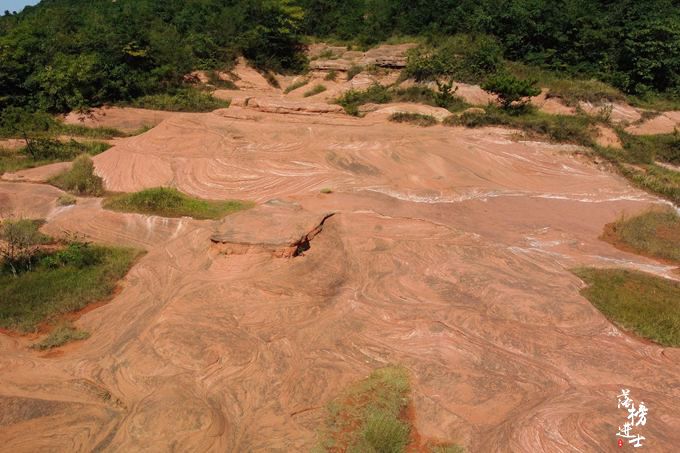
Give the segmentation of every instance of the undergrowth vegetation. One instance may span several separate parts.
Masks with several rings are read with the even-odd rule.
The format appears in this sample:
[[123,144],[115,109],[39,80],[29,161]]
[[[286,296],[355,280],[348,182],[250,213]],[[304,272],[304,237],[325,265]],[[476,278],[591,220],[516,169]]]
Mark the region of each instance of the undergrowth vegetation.
[[68,343],[87,339],[90,335],[89,333],[78,329],[74,327],[69,323],[60,323],[59,325],[55,326],[47,336],[39,342],[33,345],[32,348],[39,350],[46,350],[62,346]]
[[173,188],[165,188],[161,187],[144,190],[136,193],[115,195],[104,201],[104,208],[116,211],[149,214],[165,217],[192,217],[196,219],[218,219],[232,213],[252,207],[252,203],[234,200],[218,201],[206,200],[190,197]]
[[327,90],[325,86],[321,84],[317,84],[309,90],[304,93],[302,97],[309,97],[317,95]]
[[444,108],[452,112],[463,110],[470,106],[461,98],[456,96],[451,83],[440,83],[437,91],[422,85],[416,85],[406,88],[391,88],[378,84],[374,84],[364,90],[349,89],[334,101],[343,107],[349,115],[359,116],[361,106],[369,103],[382,104],[393,102],[411,102]]
[[374,371],[368,378],[355,384],[339,397],[328,405],[328,414],[325,426],[321,433],[320,451],[328,451],[403,452],[409,440],[410,427],[403,414],[409,403],[410,386],[407,373],[403,368],[391,366]]
[[213,97],[211,93],[194,88],[182,88],[168,93],[149,95],[135,99],[130,105],[134,107],[147,109],[180,112],[209,112],[221,108],[229,108],[230,102]]
[[389,120],[393,122],[402,123],[408,123],[423,127],[427,127],[439,124],[436,118],[430,115],[420,114],[416,113],[398,112],[390,115]]
[[536,110],[528,106],[520,111],[508,111],[490,105],[485,108],[485,113],[475,111],[465,112],[460,115],[452,115],[443,122],[448,125],[456,125],[474,128],[488,126],[503,126],[520,129],[531,137],[546,137],[555,142],[571,143],[589,146],[593,144],[591,129],[596,120],[590,117],[583,115],[576,116],[547,114]]
[[660,211],[651,211],[629,218],[624,217],[606,227],[603,238],[617,246],[648,256],[659,258],[676,262],[680,264],[680,216],[673,210]]
[[0,148],[0,175],[6,172],[12,172],[58,162],[62,162],[69,161],[82,154],[92,155],[93,156],[102,152],[110,148],[110,145],[100,142],[78,142],[71,140],[65,142],[52,139],[39,139],[31,141],[31,147],[25,147],[13,150]]
[[[0,271],[0,327],[25,332],[34,331],[42,322],[50,322],[67,313],[81,309],[93,302],[101,300],[111,295],[119,279],[125,275],[141,252],[133,249],[101,246],[72,241],[64,246],[55,246],[51,248],[36,247],[33,251],[30,258],[32,265],[15,274],[4,265]],[[53,338],[51,342],[58,341]]]
[[87,155],[82,155],[75,159],[70,169],[50,179],[49,182],[53,185],[61,189],[74,194],[84,196],[101,196],[104,192],[104,188],[103,179],[95,174],[92,159]]
[[366,378],[353,384],[327,406],[327,415],[323,426],[319,433],[319,443],[313,452],[340,452],[405,453],[409,451],[419,451],[431,453],[464,453],[464,448],[451,444],[441,444],[428,442],[421,446],[415,441],[420,441],[415,432],[408,410],[410,403],[410,386],[408,373],[403,367],[392,365],[375,370]]
[[665,346],[680,347],[680,283],[675,281],[640,272],[617,269],[603,269],[581,268],[573,272],[589,285],[580,293],[585,297],[606,317],[621,328]]

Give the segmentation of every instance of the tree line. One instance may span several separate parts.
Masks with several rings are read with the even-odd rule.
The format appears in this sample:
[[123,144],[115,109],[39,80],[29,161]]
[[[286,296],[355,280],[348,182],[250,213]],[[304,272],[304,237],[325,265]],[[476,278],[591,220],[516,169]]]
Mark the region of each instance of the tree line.
[[17,106],[50,111],[64,111],[171,90],[181,85],[183,75],[194,69],[224,68],[242,54],[259,70],[300,72],[307,64],[304,54],[306,36],[349,41],[366,47],[396,36],[423,36],[431,45],[457,34],[483,37],[496,43],[504,58],[567,74],[598,78],[630,94],[662,93],[667,96],[680,96],[680,7],[677,0],[245,0],[56,0],[44,0],[36,6],[0,18],[0,107]]

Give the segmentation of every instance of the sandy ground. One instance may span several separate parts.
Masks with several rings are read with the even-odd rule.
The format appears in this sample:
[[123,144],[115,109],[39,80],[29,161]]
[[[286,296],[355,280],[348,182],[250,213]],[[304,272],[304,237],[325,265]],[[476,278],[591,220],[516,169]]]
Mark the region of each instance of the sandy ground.
[[[89,339],[46,354],[28,349],[31,339],[0,334],[0,450],[13,452],[54,451],[309,451],[315,444],[325,405],[350,383],[389,363],[403,364],[411,373],[416,427],[424,440],[460,443],[473,452],[531,452],[618,451],[616,434],[627,415],[617,408],[617,395],[624,386],[650,409],[647,426],[638,427],[648,451],[674,451],[680,442],[680,352],[629,336],[612,325],[578,293],[584,284],[568,270],[581,265],[631,268],[677,279],[669,266],[618,250],[598,239],[605,224],[663,203],[578,156],[579,147],[516,141],[512,131],[495,128],[469,130],[439,126],[425,128],[391,123],[379,112],[360,119],[313,107],[326,104],[316,100],[282,99],[249,74],[251,87],[237,92],[241,100],[230,108],[204,114],[171,114],[143,135],[123,139],[93,160],[109,191],[131,191],[163,184],[208,199],[244,199],[258,202],[255,208],[214,222],[102,211],[100,199],[80,199],[76,206],[57,207],[60,190],[37,182],[53,169],[32,170],[14,175],[15,182],[0,182],[0,207],[6,212],[48,219],[44,230],[50,234],[78,233],[98,242],[143,248],[148,252],[131,270],[112,301],[83,315],[76,324],[92,334]],[[152,113],[116,110],[105,117],[134,129]],[[309,250],[295,248],[300,240],[309,240]]]

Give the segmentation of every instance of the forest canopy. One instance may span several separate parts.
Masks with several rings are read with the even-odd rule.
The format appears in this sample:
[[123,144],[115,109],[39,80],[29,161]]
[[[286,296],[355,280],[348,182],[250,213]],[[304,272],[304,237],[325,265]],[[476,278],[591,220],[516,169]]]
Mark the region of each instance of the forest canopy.
[[307,37],[347,41],[364,47],[398,36],[420,37],[434,44],[456,34],[481,35],[498,43],[504,58],[573,76],[598,78],[630,94],[660,93],[675,97],[680,96],[680,9],[675,0],[240,0],[42,0],[39,5],[0,18],[0,109],[11,105],[51,111],[64,111],[171,90],[181,85],[183,75],[194,69],[224,68],[242,54],[256,69],[298,73],[306,67],[304,50]]

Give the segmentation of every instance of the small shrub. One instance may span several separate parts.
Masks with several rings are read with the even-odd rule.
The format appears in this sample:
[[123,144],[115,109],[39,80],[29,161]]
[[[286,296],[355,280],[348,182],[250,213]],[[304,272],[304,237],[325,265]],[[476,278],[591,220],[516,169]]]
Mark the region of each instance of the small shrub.
[[317,84],[311,89],[307,91],[303,94],[303,97],[309,97],[317,95],[327,90],[325,86],[321,84]]
[[215,98],[209,93],[193,88],[184,88],[171,93],[144,96],[133,101],[131,105],[135,107],[147,109],[158,110],[182,112],[207,112],[222,108],[228,107],[230,103],[226,101]]
[[530,97],[540,94],[540,89],[535,86],[537,82],[534,80],[527,80],[519,79],[509,74],[497,74],[485,82],[481,87],[485,90],[491,92],[497,95],[501,104],[502,108],[506,109],[522,107],[528,103]]
[[49,182],[63,190],[82,196],[101,196],[104,192],[103,179],[94,173],[94,165],[91,158],[87,155],[81,155],[74,161],[71,169],[51,179]]
[[75,205],[77,201],[76,198],[70,195],[66,194],[60,196],[57,200],[57,205],[62,206],[66,206]]
[[415,113],[398,112],[393,114],[389,118],[390,121],[401,123],[410,123],[419,126],[423,127],[427,127],[439,124],[436,118],[430,115],[427,115]]
[[35,263],[41,245],[50,241],[50,238],[40,232],[39,229],[43,222],[39,221],[20,218],[22,219],[7,219],[0,223],[0,256],[2,267],[0,270],[8,269],[15,277],[21,272],[30,271]]
[[359,107],[364,104],[371,103],[382,104],[390,102],[392,99],[392,93],[385,87],[379,84],[375,84],[363,91],[351,89],[335,100],[335,102],[343,107],[348,114],[358,116],[359,114]]
[[351,80],[357,75],[364,71],[364,67],[360,65],[352,65],[347,72],[347,80],[349,81]]
[[32,348],[39,350],[45,350],[59,347],[71,342],[84,340],[90,337],[90,333],[78,329],[69,324],[61,324],[53,329],[46,338],[45,338],[40,342],[32,345]]
[[300,88],[308,84],[310,80],[308,79],[310,78],[303,78],[296,81],[287,87],[284,91],[285,95]]
[[333,70],[332,70],[328,72],[324,78],[324,80],[329,81],[334,81],[337,79],[338,73],[337,71]]
[[320,192],[323,194],[329,194],[333,193],[332,189],[328,188],[322,188]]

